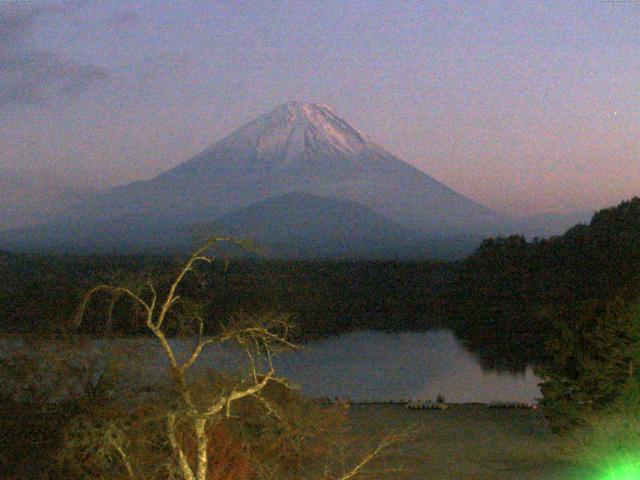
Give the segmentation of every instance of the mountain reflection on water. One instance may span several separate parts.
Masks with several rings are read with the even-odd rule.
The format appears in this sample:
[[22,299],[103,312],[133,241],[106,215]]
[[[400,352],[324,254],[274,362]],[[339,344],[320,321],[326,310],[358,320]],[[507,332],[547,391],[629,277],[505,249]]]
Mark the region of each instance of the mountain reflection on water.
[[320,341],[310,342],[301,352],[286,352],[278,357],[276,365],[279,372],[301,386],[303,392],[312,396],[329,397],[346,397],[356,401],[370,401],[428,398],[435,399],[441,393],[450,402],[476,402],[511,401],[532,402],[541,397],[538,385],[539,380],[530,366],[522,373],[517,374],[483,370],[475,356],[465,349],[450,330],[436,330],[427,332],[392,333],[368,331],[359,331]]

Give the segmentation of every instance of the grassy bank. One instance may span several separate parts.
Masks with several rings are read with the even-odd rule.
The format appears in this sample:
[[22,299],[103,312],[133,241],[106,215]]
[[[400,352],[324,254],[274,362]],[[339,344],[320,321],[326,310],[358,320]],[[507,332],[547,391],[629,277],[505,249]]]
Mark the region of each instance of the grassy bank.
[[480,405],[455,406],[445,411],[411,411],[400,405],[351,405],[349,416],[355,434],[369,438],[400,429],[417,429],[417,433],[388,457],[386,468],[401,467],[405,470],[393,476],[398,479],[451,480],[585,480],[590,477],[579,473],[575,467],[561,458],[558,439],[549,432],[540,411],[509,409],[489,409]]

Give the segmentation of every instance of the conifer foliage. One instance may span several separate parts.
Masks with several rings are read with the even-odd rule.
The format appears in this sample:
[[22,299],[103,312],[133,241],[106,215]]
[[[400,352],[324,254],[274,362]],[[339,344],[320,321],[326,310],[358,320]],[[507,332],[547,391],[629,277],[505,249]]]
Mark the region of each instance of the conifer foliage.
[[626,302],[618,297],[611,301],[591,300],[561,307],[552,313],[551,324],[552,331],[547,346],[548,359],[538,372],[544,380],[541,386],[543,408],[553,430],[561,431],[580,424],[594,414],[600,412],[612,404],[628,389],[629,385],[637,381],[640,358],[640,309],[637,303]]

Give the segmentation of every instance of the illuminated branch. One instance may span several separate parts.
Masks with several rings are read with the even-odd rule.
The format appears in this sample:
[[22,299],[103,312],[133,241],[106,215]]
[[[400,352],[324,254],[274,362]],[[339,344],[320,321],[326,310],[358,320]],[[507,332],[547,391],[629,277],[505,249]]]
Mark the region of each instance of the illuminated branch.
[[402,433],[392,434],[382,438],[375,448],[364,456],[357,465],[355,465],[352,469],[338,477],[336,480],[350,480],[355,478],[362,474],[363,469],[374,460],[378,458],[382,455],[391,447],[399,443],[406,441],[409,434],[405,432]]
[[[181,267],[161,299],[150,277],[137,293],[129,288],[104,284],[93,288],[85,296],[76,316],[76,325],[80,325],[93,296],[103,292],[113,295],[108,310],[108,322],[111,323],[115,305],[121,297],[128,297],[145,312],[145,325],[158,341],[171,369],[174,386],[177,387],[179,406],[164,414],[167,442],[173,453],[173,460],[165,468],[183,480],[207,480],[210,466],[209,453],[212,449],[206,428],[226,417],[230,417],[233,404],[245,398],[252,398],[261,403],[269,415],[284,423],[283,417],[272,403],[263,397],[263,390],[271,383],[277,383],[289,389],[293,388],[286,379],[277,376],[273,361],[274,354],[280,349],[298,349],[289,339],[291,325],[286,317],[236,317],[229,325],[223,325],[218,336],[205,339],[205,321],[198,307],[187,300],[180,301],[178,291],[187,274],[193,272],[200,283],[203,279],[194,269],[200,263],[210,264],[214,259],[206,253],[222,240],[246,246],[248,244],[226,237],[217,237],[211,239],[194,252]],[[221,392],[215,391],[213,398],[207,397],[206,401],[200,400],[193,384],[189,382],[187,374],[198,360],[207,345],[236,342],[244,352],[248,367],[248,375]],[[182,364],[169,342],[165,326],[168,315],[176,315],[180,322],[196,322],[195,344]],[[354,467],[347,472],[335,477],[336,480],[351,480],[363,475],[363,469],[392,445],[401,440],[400,435],[386,437]],[[128,460],[126,452],[120,444],[113,444],[112,448],[118,453],[130,477],[134,479],[134,471]],[[195,451],[190,447],[188,439],[195,439]],[[332,478],[327,474],[322,478]]]

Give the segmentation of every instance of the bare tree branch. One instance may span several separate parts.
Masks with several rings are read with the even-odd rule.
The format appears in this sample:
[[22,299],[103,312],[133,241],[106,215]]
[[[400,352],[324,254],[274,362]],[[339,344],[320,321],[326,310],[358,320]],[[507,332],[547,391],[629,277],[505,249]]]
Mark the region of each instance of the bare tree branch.
[[185,453],[179,444],[176,437],[176,416],[173,412],[167,415],[167,421],[166,419],[168,441],[178,460],[178,464],[184,480],[197,480],[194,476],[193,471],[187,460]]
[[148,315],[152,315],[153,310],[141,297],[127,288],[103,284],[104,285],[99,285],[93,288],[85,295],[76,315],[76,329],[81,324],[91,299],[97,294],[101,292],[105,292],[110,293],[115,296],[124,295],[128,296],[135,302],[144,308]]
[[[207,480],[210,467],[210,451],[214,446],[206,428],[230,416],[234,403],[247,398],[256,399],[266,410],[265,417],[272,417],[282,423],[293,441],[297,440],[298,430],[289,430],[284,415],[265,396],[265,389],[272,382],[289,389],[295,388],[285,379],[277,376],[273,361],[274,355],[281,349],[299,349],[290,339],[291,324],[286,316],[238,316],[226,325],[222,325],[218,336],[205,339],[205,320],[199,305],[179,297],[178,291],[187,274],[192,273],[202,285],[204,280],[195,269],[198,263],[210,264],[214,258],[206,253],[219,242],[226,241],[247,246],[245,242],[226,237],[215,237],[206,242],[192,254],[180,268],[165,292],[160,296],[150,277],[139,291],[105,284],[96,286],[85,295],[76,317],[76,325],[80,325],[93,296],[103,292],[113,295],[108,310],[108,325],[112,322],[113,311],[120,298],[127,297],[146,312],[144,324],[158,341],[169,364],[174,385],[177,389],[179,407],[172,404],[170,412],[164,415],[167,441],[174,456],[165,467],[167,475],[184,480]],[[211,388],[202,395],[196,388],[197,382],[187,375],[200,357],[205,347],[211,344],[222,344],[234,341],[244,352],[249,373],[243,378],[223,388]],[[390,447],[403,439],[403,435],[387,435],[352,468],[339,476],[331,475],[326,471],[325,479],[350,480],[363,476],[364,469]],[[188,353],[186,360],[179,359],[170,343],[166,326],[168,317],[175,318],[190,331],[195,325],[195,344]],[[134,478],[135,470],[128,460],[127,452],[119,442],[109,445],[119,456],[130,478]],[[267,476],[269,468],[255,467]],[[195,449],[189,443],[195,439]],[[225,272],[229,265],[225,261]]]
[[402,433],[392,434],[383,437],[374,449],[365,455],[354,467],[337,478],[337,480],[350,480],[357,477],[363,473],[363,469],[373,461],[378,458],[393,445],[406,441],[408,434],[409,433],[403,432]]

